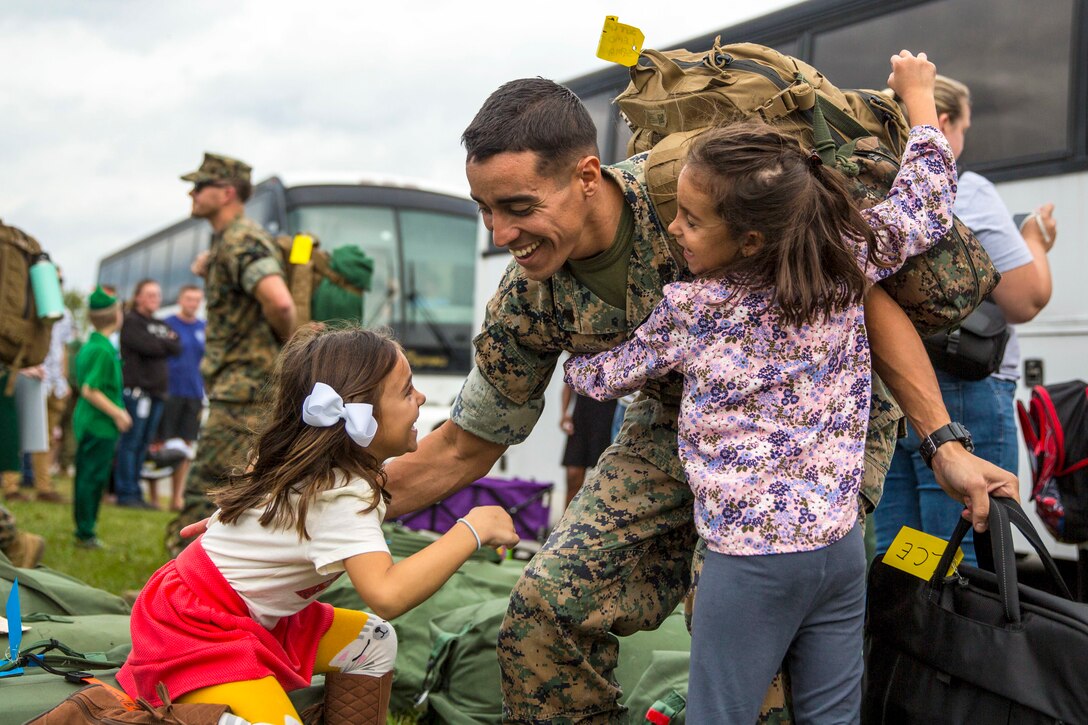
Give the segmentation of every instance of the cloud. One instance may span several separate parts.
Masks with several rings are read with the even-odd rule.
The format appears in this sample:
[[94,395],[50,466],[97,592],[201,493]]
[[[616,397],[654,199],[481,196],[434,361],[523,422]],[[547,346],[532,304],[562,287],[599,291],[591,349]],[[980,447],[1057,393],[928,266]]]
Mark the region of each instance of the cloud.
[[[267,1],[153,3],[125,0],[67,1],[15,0],[0,17],[0,124],[4,174],[0,175],[0,216],[36,236],[66,270],[68,282],[84,290],[92,285],[100,258],[188,214],[187,186],[176,178],[197,165],[206,149],[230,154],[252,162],[257,178],[296,169],[354,170],[430,179],[446,187],[465,188],[459,135],[489,92],[510,78],[539,75],[562,81],[607,66],[594,55],[604,15],[616,10],[599,1],[561,1],[521,6],[490,0],[475,2],[360,3],[346,0],[317,0],[309,4]],[[642,27],[649,46],[666,46],[789,3],[779,0],[747,11],[708,1],[687,3],[682,14],[663,2],[624,2],[619,19]]]

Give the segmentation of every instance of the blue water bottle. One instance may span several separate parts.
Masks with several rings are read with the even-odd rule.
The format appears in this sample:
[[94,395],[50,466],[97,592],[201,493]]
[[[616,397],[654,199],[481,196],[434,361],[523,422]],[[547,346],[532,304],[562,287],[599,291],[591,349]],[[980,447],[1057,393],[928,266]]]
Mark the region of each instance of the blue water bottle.
[[57,269],[50,259],[48,254],[43,251],[29,269],[30,280],[38,316],[43,319],[60,319],[63,315],[63,299]]

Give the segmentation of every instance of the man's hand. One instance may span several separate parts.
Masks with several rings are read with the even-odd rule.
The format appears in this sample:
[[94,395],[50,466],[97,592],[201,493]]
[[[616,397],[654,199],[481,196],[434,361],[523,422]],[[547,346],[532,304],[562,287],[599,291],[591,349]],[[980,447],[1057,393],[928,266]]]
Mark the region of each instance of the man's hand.
[[40,365],[19,369],[19,374],[29,378],[35,379],[40,381],[44,380],[45,374],[44,366]]
[[949,495],[967,506],[962,516],[972,522],[974,529],[980,533],[988,529],[989,495],[1007,497],[1019,501],[1019,482],[1016,476],[972,454],[956,442],[950,442],[938,448],[932,460],[932,467],[936,480]]
[[190,268],[192,273],[197,276],[202,278],[205,277],[207,272],[209,259],[209,251],[201,251],[194,259]]
[[201,535],[206,532],[208,522],[210,521],[210,517],[188,525],[184,527],[180,530],[179,535],[184,539],[190,539]]

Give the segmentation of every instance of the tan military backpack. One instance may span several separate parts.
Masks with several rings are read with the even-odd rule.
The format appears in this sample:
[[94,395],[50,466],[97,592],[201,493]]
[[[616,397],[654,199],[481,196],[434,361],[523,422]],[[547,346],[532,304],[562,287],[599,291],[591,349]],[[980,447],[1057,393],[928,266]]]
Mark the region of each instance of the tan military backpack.
[[[665,226],[676,216],[676,181],[690,142],[709,128],[758,117],[797,139],[802,147],[816,149],[825,164],[836,168],[853,181],[854,198],[865,209],[883,200],[895,177],[909,130],[899,106],[876,91],[838,89],[814,67],[762,45],[747,43],[721,45],[719,37],[708,52],[644,50],[631,72],[631,83],[615,100],[634,133],[627,148],[630,155],[648,151],[645,180],[652,200]],[[967,227],[957,219],[949,233],[927,252],[909,259],[902,269],[880,284],[897,301],[923,336],[951,328],[971,313],[1001,278],[981,245]]]
[[[29,271],[43,251],[35,239],[18,228],[0,223],[0,364],[12,370],[34,366],[42,363],[49,351],[53,320],[39,318],[31,285]],[[14,383],[14,376],[9,376],[9,383]]]

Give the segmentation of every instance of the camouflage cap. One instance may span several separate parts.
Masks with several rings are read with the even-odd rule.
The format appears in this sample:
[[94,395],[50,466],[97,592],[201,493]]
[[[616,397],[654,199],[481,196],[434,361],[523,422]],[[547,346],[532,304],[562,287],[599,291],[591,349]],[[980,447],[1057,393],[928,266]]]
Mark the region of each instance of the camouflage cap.
[[217,154],[205,153],[203,161],[198,170],[181,176],[182,180],[194,183],[211,182],[226,182],[239,181],[250,182],[251,167],[240,160]]

